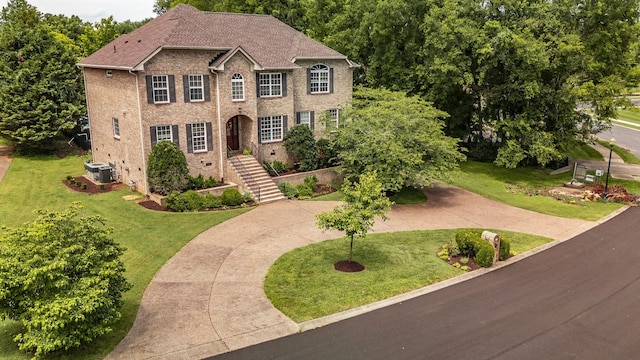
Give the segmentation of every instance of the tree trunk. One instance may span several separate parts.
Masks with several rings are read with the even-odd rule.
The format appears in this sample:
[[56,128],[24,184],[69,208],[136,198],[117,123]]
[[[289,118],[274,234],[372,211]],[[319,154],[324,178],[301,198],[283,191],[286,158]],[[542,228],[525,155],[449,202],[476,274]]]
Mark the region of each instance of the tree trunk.
[[350,245],[349,258],[349,262],[352,262],[352,251],[353,247],[354,235],[350,235]]

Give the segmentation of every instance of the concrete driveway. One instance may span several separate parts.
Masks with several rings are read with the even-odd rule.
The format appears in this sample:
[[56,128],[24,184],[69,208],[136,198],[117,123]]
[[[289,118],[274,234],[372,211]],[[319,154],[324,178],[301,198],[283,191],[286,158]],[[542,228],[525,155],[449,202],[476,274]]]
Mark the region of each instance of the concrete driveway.
[[[263,291],[263,280],[271,264],[281,255],[297,247],[342,236],[339,232],[323,233],[315,226],[315,214],[332,209],[337,202],[291,201],[287,200],[260,206],[249,212],[209,229],[191,241],[158,272],[144,293],[136,320],[131,332],[106,359],[197,359],[222,353],[299,332],[300,326],[282,314],[271,305]],[[394,206],[386,222],[378,221],[373,232],[472,227],[504,229],[540,235],[563,241],[594,227],[598,222],[553,217],[501,204],[455,187],[436,187],[425,191],[429,199],[427,204],[407,206]],[[339,320],[340,315],[324,321]],[[356,315],[357,310],[347,316]]]

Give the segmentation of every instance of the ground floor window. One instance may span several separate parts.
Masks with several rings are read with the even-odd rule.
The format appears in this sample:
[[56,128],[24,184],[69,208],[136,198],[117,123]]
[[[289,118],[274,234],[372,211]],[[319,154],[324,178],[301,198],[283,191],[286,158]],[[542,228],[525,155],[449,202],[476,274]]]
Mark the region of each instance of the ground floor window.
[[205,123],[195,123],[191,125],[191,134],[193,150],[195,152],[202,152],[207,151],[206,130]]
[[282,141],[285,130],[284,129],[284,120],[285,116],[281,115],[275,115],[271,116],[258,117],[260,129],[259,133],[260,137],[260,142],[263,143],[279,141]]

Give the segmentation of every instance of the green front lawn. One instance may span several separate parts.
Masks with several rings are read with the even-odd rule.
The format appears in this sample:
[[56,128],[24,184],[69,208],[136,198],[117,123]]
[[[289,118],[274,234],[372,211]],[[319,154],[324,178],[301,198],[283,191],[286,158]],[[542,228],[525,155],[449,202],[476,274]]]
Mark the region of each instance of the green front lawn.
[[[471,161],[461,163],[461,172],[455,175],[452,180],[453,184],[490,199],[517,207],[551,215],[570,218],[575,218],[593,221],[600,219],[623,206],[624,204],[599,202],[579,202],[571,204],[556,200],[549,196],[538,195],[545,189],[556,187],[561,187],[563,183],[571,180],[572,172],[567,172],[551,176],[549,169],[526,168],[508,169],[491,164]],[[632,193],[640,193],[640,183],[632,181],[627,181],[616,179],[610,179],[609,184],[619,184],[626,187]]]
[[[265,292],[273,305],[296,322],[302,322],[354,308],[394,296],[463,274],[465,273],[435,256],[443,245],[454,241],[456,230],[432,230],[430,231],[413,231],[367,235],[365,239],[357,239],[354,243],[354,260],[366,266],[364,271],[355,273],[345,273],[334,270],[333,264],[348,257],[349,241],[345,238],[326,241],[296,249],[280,257],[269,270],[264,283]],[[517,254],[535,248],[552,240],[537,236],[498,230],[492,230],[510,239],[512,252]]]
[[640,110],[637,108],[632,108],[628,109],[617,109],[617,119],[618,119],[630,122],[637,124],[637,126],[640,126]]
[[[122,310],[122,318],[114,327],[114,332],[86,346],[53,358],[78,359],[102,359],[124,338],[134,321],[143,292],[156,272],[178,251],[187,243],[201,232],[228,219],[248,211],[248,209],[194,213],[170,213],[151,211],[137,205],[135,201],[126,201],[121,197],[131,194],[127,189],[98,195],[90,195],[74,192],[62,184],[62,180],[68,175],[78,176],[84,172],[82,157],[70,157],[63,159],[52,157],[15,157],[0,186],[0,224],[18,228],[22,223],[35,219],[34,209],[63,210],[75,201],[81,201],[87,214],[98,214],[106,219],[107,225],[114,228],[114,239],[127,248],[123,258],[127,271],[125,276],[135,287],[124,295],[125,304]],[[0,322],[0,359],[27,359],[32,358],[18,351],[15,343],[11,340],[20,325],[11,321]]]
[[[637,157],[628,151],[623,148],[619,146],[614,144],[613,148],[613,152],[620,156],[622,160],[626,163],[633,164],[640,164],[640,158]],[[609,142],[601,140],[597,140],[598,143],[603,146],[609,148],[610,144]]]

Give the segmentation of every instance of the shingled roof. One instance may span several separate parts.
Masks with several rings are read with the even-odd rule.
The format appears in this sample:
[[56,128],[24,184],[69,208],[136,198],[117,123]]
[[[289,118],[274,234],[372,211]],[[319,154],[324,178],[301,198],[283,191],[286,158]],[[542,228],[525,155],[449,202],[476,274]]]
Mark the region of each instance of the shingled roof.
[[308,37],[271,16],[242,14],[202,12],[189,5],[182,4],[172,8],[131,33],[123,35],[81,61],[78,65],[82,67],[133,70],[142,70],[145,62],[164,49],[194,49],[230,51],[240,48],[254,61],[258,69],[285,69],[299,67],[293,62],[297,59],[348,59],[344,55]]

